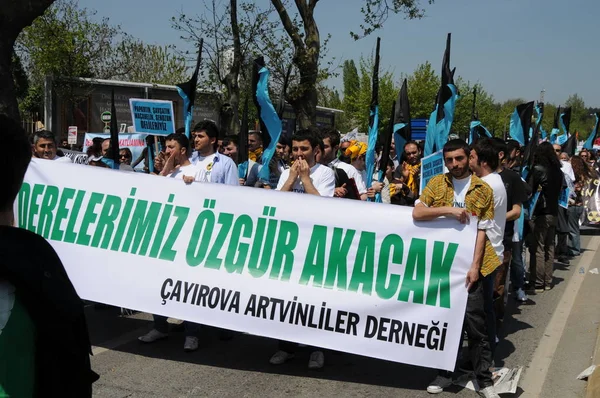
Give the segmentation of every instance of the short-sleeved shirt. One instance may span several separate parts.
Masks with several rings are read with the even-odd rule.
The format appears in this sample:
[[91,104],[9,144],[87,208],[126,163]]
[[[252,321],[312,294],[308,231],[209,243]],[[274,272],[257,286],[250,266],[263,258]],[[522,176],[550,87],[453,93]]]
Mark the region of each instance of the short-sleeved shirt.
[[[315,164],[310,170],[310,178],[315,188],[321,196],[333,197],[335,190],[335,176],[333,171],[327,167],[320,164]],[[287,169],[282,172],[276,190],[280,190],[289,178],[290,169]],[[305,189],[299,177],[292,187],[292,192],[305,193]]]
[[[469,188],[465,198],[465,207],[470,213],[475,215],[480,223],[486,221],[494,220],[494,200],[493,191],[489,185],[475,175],[471,175],[471,180]],[[455,199],[452,177],[450,173],[433,176],[429,181],[421,194],[419,201],[428,207],[453,207]],[[484,255],[480,272],[484,276],[491,274],[501,263],[490,241],[486,236]]]

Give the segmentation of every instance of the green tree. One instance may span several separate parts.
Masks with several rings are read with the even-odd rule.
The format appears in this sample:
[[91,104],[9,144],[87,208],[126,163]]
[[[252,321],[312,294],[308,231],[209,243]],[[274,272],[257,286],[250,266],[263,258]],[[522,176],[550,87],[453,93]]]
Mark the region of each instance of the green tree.
[[[324,41],[322,41],[314,15],[318,0],[295,0],[295,7],[300,19],[296,24],[287,10],[291,6],[286,6],[282,0],[270,0],[281,20],[283,26],[293,45],[293,61],[297,74],[296,84],[288,95],[288,100],[294,108],[300,127],[304,128],[315,124],[317,100],[317,93],[316,86],[319,80],[324,77],[322,72],[319,68],[319,63],[321,59]],[[403,13],[409,18],[416,18],[422,16],[421,12],[412,12],[418,9],[419,0],[394,0],[390,1],[378,0],[367,0],[361,11],[365,18],[365,24],[361,28],[363,37],[382,26],[389,13]]]
[[440,85],[440,79],[433,70],[431,63],[427,61],[423,64],[419,65],[415,70],[408,78],[408,92],[411,111],[411,118],[415,119],[420,118],[429,118],[430,115],[434,108],[436,96]]
[[355,114],[357,110],[357,102],[360,91],[360,80],[354,60],[350,59],[351,60],[345,60],[343,64],[343,83],[344,87],[343,98],[343,110],[349,114]]
[[[353,114],[349,115],[355,123],[353,127],[358,127],[359,131],[363,133],[367,133],[369,128],[370,106],[372,98],[372,78],[374,63],[371,58],[367,59],[361,57],[359,64],[360,74],[360,89],[356,106],[356,110]],[[379,73],[379,132],[384,131],[388,123],[392,104],[396,99],[399,91],[394,82],[394,77],[392,71],[385,71]]]
[[480,83],[473,84],[459,76],[454,80],[459,92],[459,98],[456,103],[455,113],[452,130],[462,138],[467,138],[470,127],[470,123],[473,119],[473,101],[474,89],[477,90],[475,109],[477,115],[482,124],[491,132],[496,131],[499,136],[500,131],[500,127],[497,123],[496,107],[492,96],[488,94]]
[[[111,26],[106,18],[97,23],[93,21],[94,11],[79,8],[75,0],[59,0],[20,34],[15,45],[16,52],[22,60],[30,81],[29,92],[22,104],[23,110],[37,110],[41,109],[44,78],[49,75],[57,78],[55,87],[59,95],[75,103],[74,86],[70,79],[76,77],[99,78],[113,78],[126,73],[128,69],[118,51],[122,39],[126,37],[117,26]],[[133,64],[128,67],[133,70]]]
[[594,127],[595,117],[588,112],[582,97],[577,94],[571,94],[565,102],[565,107],[571,107],[571,116],[570,133],[579,133],[579,140],[584,139],[588,137]]
[[119,52],[122,56],[126,65],[135,66],[119,74],[119,78],[128,81],[172,85],[183,82],[189,79],[188,72],[184,57],[176,54],[173,50],[172,46],[162,46],[146,44],[141,41],[134,40],[122,43]]

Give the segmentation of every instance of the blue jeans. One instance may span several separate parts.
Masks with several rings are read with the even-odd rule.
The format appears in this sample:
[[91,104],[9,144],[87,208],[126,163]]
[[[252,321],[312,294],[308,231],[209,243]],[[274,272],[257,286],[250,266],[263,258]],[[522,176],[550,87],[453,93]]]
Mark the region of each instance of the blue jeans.
[[[168,333],[169,329],[167,321],[168,317],[157,315],[153,315],[154,325],[155,329],[162,333]],[[189,321],[183,321],[185,337],[193,336],[197,337],[200,327],[200,325]]]
[[512,256],[510,266],[510,274],[511,282],[515,290],[521,289],[524,287],[525,279],[525,269],[523,261],[523,241],[517,242],[512,242]]
[[579,221],[583,212],[583,206],[570,206],[567,211],[567,217],[569,228],[569,235],[570,241],[569,248],[569,254],[575,256],[580,255],[581,250],[580,237]]

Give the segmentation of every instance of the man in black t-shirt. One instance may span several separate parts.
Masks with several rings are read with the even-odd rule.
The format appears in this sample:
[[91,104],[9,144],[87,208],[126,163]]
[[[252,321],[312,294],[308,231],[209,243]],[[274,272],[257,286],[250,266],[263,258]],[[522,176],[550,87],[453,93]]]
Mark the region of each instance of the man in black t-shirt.
[[494,138],[493,140],[499,154],[499,167],[497,171],[502,179],[507,193],[507,214],[504,238],[504,259],[496,278],[495,291],[497,296],[496,305],[496,311],[497,319],[502,319],[504,312],[505,299],[507,295],[505,291],[507,287],[507,276],[510,270],[511,279],[518,301],[526,301],[527,297],[523,289],[525,278],[525,272],[522,259],[522,244],[517,236],[515,226],[519,227],[516,221],[520,218],[522,205],[527,199],[527,185],[521,178],[519,174],[507,168],[506,167],[507,160],[506,155],[509,149],[506,143],[498,138]]

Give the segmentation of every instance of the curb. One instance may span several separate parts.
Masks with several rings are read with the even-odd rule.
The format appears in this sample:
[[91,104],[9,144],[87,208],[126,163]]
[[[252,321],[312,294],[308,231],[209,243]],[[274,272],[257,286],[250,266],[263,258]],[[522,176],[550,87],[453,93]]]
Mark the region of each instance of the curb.
[[[598,366],[593,373],[589,376],[586,391],[586,398],[600,398],[600,366]],[[593,364],[600,365],[600,327],[598,330],[598,334],[594,351],[593,360]]]

